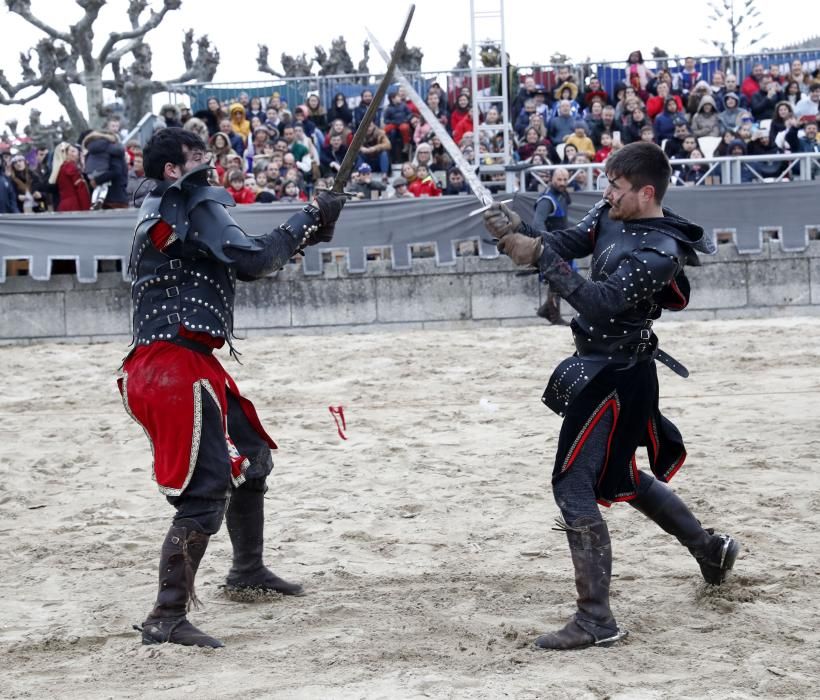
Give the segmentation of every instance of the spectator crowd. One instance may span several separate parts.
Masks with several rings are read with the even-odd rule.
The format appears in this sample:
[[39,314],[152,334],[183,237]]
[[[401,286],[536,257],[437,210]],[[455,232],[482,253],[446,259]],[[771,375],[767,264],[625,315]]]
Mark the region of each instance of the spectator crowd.
[[[557,68],[554,88],[548,89],[526,76],[510,104],[510,126],[503,125],[501,104],[488,104],[474,125],[470,90],[464,88],[447,93],[436,82],[428,88],[425,100],[432,113],[451,136],[469,162],[497,164],[507,142],[513,146],[512,159],[524,165],[544,165],[600,163],[625,144],[640,140],[657,142],[673,162],[676,182],[689,185],[704,180],[706,168],[692,159],[729,155],[754,155],[762,158],[741,170],[744,181],[781,176],[788,167],[786,161],[766,160],[768,154],[820,152],[817,134],[820,75],[806,71],[797,59],[782,73],[777,65],[755,65],[748,76],[715,71],[707,82],[697,70],[695,58],[687,58],[680,70],[650,70],[638,50],[630,54],[623,79],[609,92],[594,74],[577,83],[569,65]],[[264,98],[242,92],[231,102],[209,97],[205,109],[194,112],[187,106],[169,104],[162,108],[157,128],[174,126],[192,130],[206,142],[212,159],[214,184],[225,187],[237,203],[306,201],[316,188],[330,188],[357,127],[374,97],[366,88],[353,100],[338,92],[331,96],[312,93],[292,109],[277,91]],[[119,119],[113,116],[103,128],[85,133],[77,144],[60,143],[54,151],[37,147],[24,154],[3,150],[0,174],[0,213],[108,209],[138,206],[150,185],[145,183],[140,142],[128,141]],[[470,194],[469,186],[433,130],[401,87],[391,92],[370,126],[347,189],[362,199]],[[504,186],[504,173],[483,176],[491,188]],[[577,170],[571,185],[576,189],[585,188],[585,170]],[[527,188],[543,188],[543,178],[530,178]]]

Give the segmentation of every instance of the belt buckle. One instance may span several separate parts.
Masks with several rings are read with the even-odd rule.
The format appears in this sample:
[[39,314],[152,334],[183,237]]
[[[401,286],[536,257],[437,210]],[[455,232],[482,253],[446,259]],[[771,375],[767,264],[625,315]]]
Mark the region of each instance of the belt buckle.
[[166,290],[166,297],[169,298],[180,295],[179,294],[179,289],[176,285],[167,289]]
[[167,315],[167,320],[169,325],[180,323],[181,319],[180,314],[178,313],[174,313]]
[[170,261],[170,269],[174,270],[175,269],[180,269],[182,266],[182,260],[180,259],[173,259],[171,260]]
[[647,347],[647,343],[642,342],[637,345],[636,350],[636,354],[640,354],[644,352],[645,351]]
[[651,332],[650,329],[641,329],[640,334],[640,338],[642,341],[646,341],[650,340],[651,336]]

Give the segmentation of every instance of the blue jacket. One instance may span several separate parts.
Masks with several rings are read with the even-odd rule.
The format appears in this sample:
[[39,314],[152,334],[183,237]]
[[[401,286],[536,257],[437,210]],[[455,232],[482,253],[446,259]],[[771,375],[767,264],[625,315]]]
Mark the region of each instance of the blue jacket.
[[396,105],[391,104],[386,107],[384,111],[383,117],[385,125],[390,124],[399,125],[405,123],[409,123],[412,113],[408,106],[404,103],[400,103]]
[[655,139],[658,144],[662,143],[664,139],[669,139],[674,138],[675,126],[673,120],[676,115],[665,111],[663,111],[657,115],[654,122],[654,127]]
[[17,202],[16,191],[10,179],[5,176],[4,174],[0,173],[0,214],[11,213],[19,213],[19,208]]
[[565,136],[569,136],[574,132],[576,119],[572,116],[564,117],[559,115],[550,119],[548,127],[548,135],[551,141],[555,144],[559,144],[563,142]]
[[[352,125],[354,129],[360,124],[369,106],[361,103],[353,110],[353,121]],[[375,115],[374,121],[377,125],[381,125],[382,113],[382,109],[378,108]]]

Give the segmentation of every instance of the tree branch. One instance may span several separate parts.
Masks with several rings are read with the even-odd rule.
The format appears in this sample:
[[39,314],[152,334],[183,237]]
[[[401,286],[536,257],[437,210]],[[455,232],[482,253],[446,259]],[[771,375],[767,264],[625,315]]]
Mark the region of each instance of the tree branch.
[[276,76],[277,77],[285,77],[283,74],[276,71],[269,65],[269,50],[267,45],[261,44],[258,45],[259,51],[257,58],[257,67],[258,71]]
[[49,86],[42,86],[41,88],[31,95],[24,98],[15,99],[7,98],[0,92],[0,105],[22,105],[32,101],[38,98],[44,94],[49,90]]
[[216,47],[212,48],[208,36],[204,34],[197,42],[197,52],[195,60],[192,55],[193,29],[186,31],[182,46],[186,71],[176,79],[165,83],[182,83],[194,80],[201,82],[208,82],[212,80],[216,72],[220,59],[219,51]]
[[[111,32],[98,57],[99,64],[103,66],[122,57],[131,51],[141,38],[158,26],[168,11],[179,9],[182,0],[164,0],[164,5],[159,12],[152,10],[149,18],[144,24],[139,25],[129,32]],[[141,4],[144,8],[144,3],[132,4],[129,8],[129,17],[134,23],[134,12]],[[121,41],[129,42],[115,51],[114,46]]]
[[60,32],[33,15],[31,11],[31,5],[30,0],[6,0],[6,4],[10,12],[17,14],[28,22],[42,31],[54,39],[59,39],[66,42],[70,42],[71,38],[69,34],[64,32]]

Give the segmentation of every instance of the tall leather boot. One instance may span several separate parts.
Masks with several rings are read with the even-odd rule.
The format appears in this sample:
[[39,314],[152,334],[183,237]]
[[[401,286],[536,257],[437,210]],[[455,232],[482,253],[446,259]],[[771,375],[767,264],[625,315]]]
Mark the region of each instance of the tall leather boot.
[[705,582],[714,585],[720,585],[725,579],[728,572],[732,568],[740,550],[740,544],[729,535],[715,534],[713,529],[704,529],[680,497],[665,484],[657,480],[652,480],[650,486],[642,491],[630,504],[661,527],[666,532],[673,535],[687,548],[698,563]]
[[216,648],[223,647],[222,642],[202,632],[187,620],[186,614],[191,604],[197,607],[199,603],[194,590],[194,580],[209,540],[209,536],[191,527],[192,521],[182,520],[171,526],[162,545],[159,572],[159,590],[155,606],[141,627],[143,644],[158,644],[167,642],[188,646],[198,646]]
[[609,646],[627,636],[628,632],[618,627],[609,607],[609,594],[612,561],[610,537],[606,523],[602,520],[590,517],[577,518],[571,525],[558,521],[559,528],[566,531],[575,572],[576,589],[578,593],[577,610],[574,616],[561,630],[538,637],[534,642],[537,647],[556,650],[580,649],[592,646]]
[[263,564],[264,495],[263,491],[239,487],[232,494],[226,516],[226,521],[230,538],[233,546],[233,564],[226,578],[226,589],[230,592],[250,592],[267,593],[274,592],[286,595],[300,596],[305,594],[301,584],[287,582],[273,573]]
[[545,319],[552,325],[569,325],[569,323],[562,318],[560,311],[560,296],[547,289],[547,298],[537,311],[538,316]]

